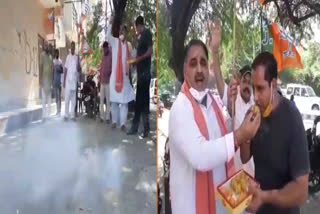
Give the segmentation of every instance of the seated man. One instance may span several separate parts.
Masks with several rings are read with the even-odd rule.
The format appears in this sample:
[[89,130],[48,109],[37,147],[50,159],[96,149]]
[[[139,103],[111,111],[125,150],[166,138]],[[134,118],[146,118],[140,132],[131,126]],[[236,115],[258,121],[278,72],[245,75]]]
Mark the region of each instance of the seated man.
[[87,81],[84,83],[83,88],[81,91],[83,99],[86,109],[86,113],[92,116],[92,112],[94,105],[96,97],[96,92],[97,94],[96,88],[96,84],[93,80],[93,75],[89,75],[87,78]]

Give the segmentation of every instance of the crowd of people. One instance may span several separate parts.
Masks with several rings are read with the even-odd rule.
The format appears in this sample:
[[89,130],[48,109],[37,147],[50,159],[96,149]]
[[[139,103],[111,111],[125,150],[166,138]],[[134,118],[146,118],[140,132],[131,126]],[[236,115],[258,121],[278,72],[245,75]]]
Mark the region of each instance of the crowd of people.
[[[221,28],[219,23],[215,22],[210,26],[211,37],[208,47],[200,40],[191,40],[186,47],[184,59],[184,82],[180,92],[170,111],[169,126],[170,170],[170,194],[172,213],[200,214],[228,213],[221,201],[217,199],[217,187],[225,181],[238,170],[243,169],[256,179],[256,183],[250,184],[249,191],[252,195],[252,199],[245,212],[251,213],[266,214],[275,213],[287,214],[300,213],[300,206],[306,202],[308,195],[308,178],[310,169],[307,139],[300,113],[290,101],[280,95],[277,89],[277,63],[273,55],[267,52],[260,53],[253,61],[251,65],[244,66],[238,73],[235,73],[228,86],[222,77],[219,59],[219,50],[221,39]],[[211,89],[216,85],[218,92],[218,97]],[[208,59],[211,51],[212,61]],[[217,81],[210,81],[212,77]]]
[[[135,23],[136,30],[132,39],[137,45],[136,50],[136,54],[133,54],[133,48],[131,44],[128,40],[129,35],[125,23],[117,27],[112,18],[110,18],[110,24],[107,29],[106,36],[106,40],[102,44],[102,57],[98,72],[98,83],[94,82],[92,75],[88,75],[82,89],[80,89],[82,94],[88,95],[88,99],[84,98],[80,101],[89,100],[99,100],[98,108],[100,120],[103,123],[111,124],[112,128],[119,128],[129,135],[137,134],[139,125],[140,118],[142,115],[144,130],[141,137],[148,137],[150,129],[149,120],[149,107],[150,97],[149,90],[151,78],[152,38],[150,30],[145,27],[143,16],[137,16]],[[40,74],[40,86],[42,93],[43,115],[43,122],[50,116],[51,96],[53,92],[56,99],[57,109],[57,115],[61,116],[61,95],[62,87],[64,88],[65,108],[64,120],[76,120],[78,85],[79,79],[82,73],[81,61],[80,56],[75,53],[75,42],[72,41],[70,51],[66,59],[64,65],[59,57],[59,49],[52,51],[52,45],[44,44],[44,51],[41,53],[39,66]],[[131,128],[127,130],[128,104],[135,100],[134,116]],[[135,66],[137,73],[137,90],[135,94],[129,75]],[[96,106],[85,103],[86,112],[92,112]],[[118,32],[114,31],[118,28]]]

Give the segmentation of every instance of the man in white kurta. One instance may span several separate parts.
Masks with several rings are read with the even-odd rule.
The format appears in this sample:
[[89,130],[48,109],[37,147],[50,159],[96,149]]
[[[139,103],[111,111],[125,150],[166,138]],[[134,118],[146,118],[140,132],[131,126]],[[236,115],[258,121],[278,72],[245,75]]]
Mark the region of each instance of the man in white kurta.
[[[181,213],[188,214],[196,214],[195,207],[195,174],[196,170],[204,171],[211,170],[214,172],[215,187],[226,180],[226,175],[225,162],[230,161],[234,154],[234,137],[232,133],[222,137],[211,104],[211,98],[207,98],[207,107],[199,105],[207,123],[210,138],[210,142],[205,142],[204,138],[201,134],[195,122],[191,104],[183,93],[179,94],[171,109],[169,122],[170,156],[170,186],[172,213],[177,214]],[[216,200],[216,213],[227,213],[220,201]]]
[[[65,66],[66,69],[64,77],[65,98],[65,115],[64,119],[66,120],[70,118],[75,121],[75,115],[76,95],[76,90],[79,73],[80,69],[80,65],[79,56],[75,54],[75,43],[71,41],[71,53],[67,56]],[[71,110],[69,107],[71,102]],[[69,111],[71,111],[70,115]]]
[[[235,129],[239,128],[245,117],[245,115],[250,108],[254,105],[254,101],[253,96],[251,84],[251,68],[249,67],[243,67],[240,71],[239,85],[237,88],[237,94],[235,102],[235,110],[234,123]],[[254,162],[252,157],[246,164],[242,164],[242,162],[240,156],[240,151],[239,149],[236,153],[235,158],[235,165],[237,169],[241,169],[241,168],[247,171],[250,175],[254,177]],[[227,103],[227,98],[228,100],[227,93],[227,84],[225,84],[225,86],[223,96],[224,103]]]
[[[133,100],[135,95],[132,87],[129,80],[129,76],[128,72],[125,68],[127,67],[127,62],[129,59],[127,55],[128,47],[130,50],[130,43],[125,40],[125,29],[124,25],[121,25],[119,34],[119,38],[114,37],[111,32],[112,28],[112,25],[110,25],[107,30],[107,34],[106,38],[110,45],[112,49],[112,71],[109,84],[110,90],[111,113],[112,117],[112,126],[115,127],[117,126],[115,125],[120,123],[121,130],[125,131],[125,125],[127,120],[128,108],[128,103]],[[122,50],[122,58],[123,86],[121,92],[116,92],[116,79],[117,65],[119,45],[119,40],[121,40],[120,42]]]
[[[236,93],[235,107],[234,124],[234,128],[238,129],[243,121],[247,112],[254,104],[251,82],[251,70],[250,66],[244,66],[237,75],[237,78],[235,78],[231,81],[237,81],[239,86],[235,89]],[[228,96],[228,85],[224,81],[222,77],[219,60],[219,48],[221,40],[221,29],[219,23],[211,27],[212,38],[210,47],[213,59],[211,66],[212,71],[216,80],[218,91],[224,103],[229,103],[227,102]],[[254,177],[254,162],[252,157],[246,164],[242,164],[240,156],[240,150],[238,150],[235,155],[235,165],[238,170],[242,168]]]
[[[254,136],[258,129],[260,122],[260,114],[252,119],[252,113],[248,114],[240,128],[232,132],[226,134],[222,134],[221,127],[217,117],[216,110],[212,107],[214,102],[217,104],[221,113],[225,104],[217,97],[213,97],[208,90],[208,78],[209,74],[207,62],[208,58],[208,54],[206,46],[200,40],[192,40],[187,47],[184,65],[184,71],[185,81],[183,88],[187,85],[190,86],[189,91],[193,98],[188,98],[185,92],[179,94],[171,109],[169,122],[170,170],[170,186],[172,214],[197,214],[197,190],[196,184],[197,176],[197,172],[212,172],[212,181],[215,188],[227,179],[227,174],[226,163],[230,161],[234,155],[236,147],[246,142]],[[196,122],[195,109],[191,103],[190,99],[194,99],[200,109],[205,121],[209,136],[208,141],[202,134],[201,129]],[[213,213],[227,213],[219,200],[215,199],[212,203],[215,203],[215,209]],[[224,122],[227,122],[227,118],[224,114]],[[234,97],[234,94],[229,95]]]

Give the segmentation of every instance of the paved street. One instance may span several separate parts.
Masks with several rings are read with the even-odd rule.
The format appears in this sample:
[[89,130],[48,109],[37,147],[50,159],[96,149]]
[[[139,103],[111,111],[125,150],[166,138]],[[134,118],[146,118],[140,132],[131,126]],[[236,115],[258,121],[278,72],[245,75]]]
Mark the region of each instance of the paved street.
[[41,214],[45,213],[74,214],[88,213],[99,214],[106,213],[117,214],[136,213],[147,214],[156,213],[156,116],[154,110],[151,118],[152,137],[141,140],[138,136],[128,136],[118,129],[113,130],[110,125],[104,124],[82,116],[75,122],[69,121],[65,122],[60,118],[54,117],[43,124],[39,122],[32,124],[27,127],[0,138],[0,213],[9,214]]
[[[164,200],[164,191],[162,175],[163,175],[163,168],[164,150],[165,144],[168,134],[168,121],[170,112],[169,111],[165,109],[162,115],[162,118],[159,118],[158,123],[158,130],[159,128],[158,135],[158,162],[159,178],[158,178],[160,189],[160,198],[161,196],[163,202],[161,214],[165,214],[164,210],[165,205]],[[309,195],[309,197],[306,204],[301,208],[301,214],[318,214],[320,209],[320,192],[319,192],[314,195]]]

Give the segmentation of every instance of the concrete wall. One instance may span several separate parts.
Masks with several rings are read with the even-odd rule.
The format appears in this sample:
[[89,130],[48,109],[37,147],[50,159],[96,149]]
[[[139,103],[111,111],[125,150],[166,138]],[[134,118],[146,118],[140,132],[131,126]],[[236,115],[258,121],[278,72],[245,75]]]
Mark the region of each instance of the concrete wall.
[[38,34],[45,38],[43,19],[43,8],[38,0],[30,0],[26,1],[14,0],[1,0],[0,13],[0,96],[0,111],[6,108],[11,109],[9,108],[27,107],[34,104],[39,97],[39,81],[38,77],[39,73],[38,62]]

